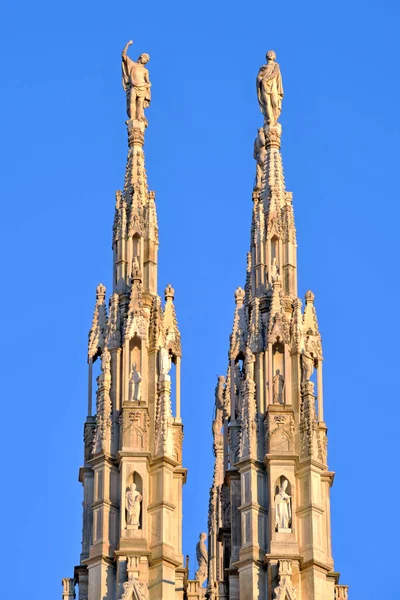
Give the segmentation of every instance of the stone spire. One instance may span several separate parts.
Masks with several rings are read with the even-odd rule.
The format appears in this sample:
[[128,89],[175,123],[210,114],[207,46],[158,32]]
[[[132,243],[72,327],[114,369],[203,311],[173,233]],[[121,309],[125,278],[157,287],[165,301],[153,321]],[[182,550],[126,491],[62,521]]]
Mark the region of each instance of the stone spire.
[[[165,292],[165,307],[157,291],[158,228],[154,193],[148,189],[144,152],[144,141],[147,122],[144,111],[150,104],[150,83],[147,69],[148,55],[143,53],[135,63],[127,55],[128,43],[122,54],[123,85],[127,98],[128,153],[123,190],[117,190],[112,240],[113,260],[113,290],[106,309],[106,289],[101,283],[96,289],[96,302],[88,346],[89,379],[88,392],[88,415],[84,429],[84,465],[79,471],[84,490],[82,552],[74,579],[63,579],[63,598],[73,598],[75,582],[79,584],[79,600],[160,600],[182,600],[187,573],[182,556],[182,489],[187,473],[182,466],[183,427],[180,416],[180,364],[182,353],[172,285],[168,285]],[[101,362],[95,396],[92,391],[93,363],[99,358]],[[175,368],[175,385],[172,391],[170,372]],[[93,395],[96,403],[96,415],[92,416]]]
[[[209,544],[210,552],[208,594],[210,599],[241,599],[294,600],[301,597],[308,600],[333,599],[347,593],[347,587],[338,585],[338,574],[334,572],[331,545],[329,490],[334,475],[327,467],[327,430],[323,417],[322,346],[312,291],[306,293],[304,313],[297,292],[296,234],[291,193],[286,190],[280,149],[282,128],[278,121],[281,113],[283,93],[282,75],[274,51],[268,51],[266,64],[259,69],[256,82],[258,103],[264,116],[264,126],[259,128],[254,147],[256,174],[252,197],[253,204],[250,241],[244,289],[238,288],[235,294],[236,305],[229,349],[228,374],[224,395],[225,415],[223,430],[224,473],[214,478],[210,494],[209,517]],[[220,471],[220,456],[215,454],[215,473]]]

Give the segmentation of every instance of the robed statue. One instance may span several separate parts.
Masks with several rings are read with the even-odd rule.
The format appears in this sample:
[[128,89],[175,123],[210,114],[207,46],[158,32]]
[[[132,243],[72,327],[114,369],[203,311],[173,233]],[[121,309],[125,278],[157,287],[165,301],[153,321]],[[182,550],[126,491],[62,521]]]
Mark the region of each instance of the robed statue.
[[253,156],[256,161],[256,177],[254,189],[257,190],[261,190],[262,186],[262,179],[263,173],[266,154],[264,129],[259,127],[257,138],[255,139]]
[[208,556],[207,549],[205,545],[205,541],[207,538],[207,534],[203,532],[199,535],[199,540],[196,547],[196,556],[198,563],[199,567],[195,575],[195,579],[199,581],[201,587],[207,578]]
[[279,489],[279,492],[275,496],[275,526],[278,530],[281,529],[289,529],[290,525],[291,517],[291,497],[287,494],[286,490],[288,485],[288,480],[284,479]]
[[144,113],[144,109],[150,105],[151,97],[149,74],[145,66],[148,62],[150,58],[148,54],[144,53],[140,55],[136,62],[131,59],[127,56],[128,47],[134,43],[130,40],[124,48],[122,52],[122,85],[126,93],[127,105],[127,112],[129,119],[141,121],[146,121]]
[[140,509],[140,504],[142,500],[142,496],[136,488],[136,484],[132,483],[126,493],[126,501],[127,521],[127,525],[131,525],[139,527]]
[[276,55],[273,50],[269,50],[266,55],[267,63],[261,66],[258,73],[256,82],[257,90],[257,95],[261,111],[264,115],[268,124],[272,125],[276,123],[281,113],[282,100],[283,96],[283,87],[281,74],[279,65],[276,61]]

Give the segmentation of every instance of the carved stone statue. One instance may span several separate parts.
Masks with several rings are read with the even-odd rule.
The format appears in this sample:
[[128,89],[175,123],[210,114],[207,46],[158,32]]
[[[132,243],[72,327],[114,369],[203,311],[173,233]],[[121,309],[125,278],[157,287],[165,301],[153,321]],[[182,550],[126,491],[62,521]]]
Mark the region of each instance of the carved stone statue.
[[171,367],[171,357],[169,351],[165,348],[160,348],[159,353],[159,361],[160,375],[164,375],[164,376],[169,374]]
[[268,124],[272,125],[276,123],[281,113],[281,109],[283,94],[283,90],[282,79],[279,65],[276,61],[276,55],[273,50],[269,50],[266,55],[267,63],[261,66],[258,73],[256,82],[258,99],[261,111],[264,115]]
[[254,380],[254,366],[256,359],[249,346],[246,347],[245,356],[245,368],[246,378],[251,378],[249,379]]
[[110,371],[111,355],[107,347],[105,347],[102,353],[101,360],[101,369],[103,373],[105,379],[109,378],[111,370]]
[[307,338],[304,347],[302,351],[301,357],[302,375],[301,383],[305,383],[309,381],[314,371],[314,359],[313,352],[311,352],[309,338]]
[[139,527],[140,509],[140,504],[142,500],[142,496],[136,488],[136,484],[132,483],[126,493],[126,504],[127,520],[126,518],[127,525],[131,525]]
[[291,498],[286,492],[288,484],[288,480],[284,479],[278,493],[275,497],[275,525],[277,529],[289,529],[291,517]]
[[277,369],[275,375],[273,379],[273,404],[283,404],[284,402],[283,394],[284,388],[284,378],[279,369]]
[[260,190],[262,186],[262,179],[263,173],[266,154],[264,129],[259,127],[257,137],[254,143],[254,151],[253,155],[256,162],[256,179],[254,189],[256,190]]
[[150,58],[148,54],[144,53],[140,55],[136,62],[131,59],[127,56],[128,47],[134,43],[130,40],[124,48],[122,52],[122,85],[126,93],[127,103],[127,112],[129,119],[142,121],[146,121],[144,113],[144,109],[150,105],[151,97],[149,74],[145,66]]
[[213,421],[212,428],[214,442],[216,441],[216,437],[221,433],[221,429],[223,425],[223,397],[225,380],[225,376],[219,376],[217,385],[215,391],[215,417]]
[[272,283],[278,279],[279,275],[279,270],[276,257],[274,257],[272,262],[270,274],[271,276],[271,283]]
[[207,534],[203,532],[199,537],[199,541],[196,547],[196,556],[198,563],[199,567],[195,575],[195,579],[199,581],[201,587],[207,578],[208,556],[207,547],[206,549],[205,541],[207,538]]
[[132,262],[132,275],[134,276],[138,274],[140,270],[140,266],[139,261],[137,256],[134,256]]
[[132,371],[131,376],[129,383],[129,401],[141,401],[141,384],[142,380],[141,375],[137,368],[136,362],[134,362],[132,367]]

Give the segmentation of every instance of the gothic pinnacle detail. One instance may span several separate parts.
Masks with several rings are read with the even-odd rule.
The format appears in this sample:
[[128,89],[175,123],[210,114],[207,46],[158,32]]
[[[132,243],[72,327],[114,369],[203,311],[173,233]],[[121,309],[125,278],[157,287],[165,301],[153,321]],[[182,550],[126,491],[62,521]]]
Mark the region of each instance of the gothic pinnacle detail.
[[327,464],[327,429],[323,415],[322,345],[312,291],[306,292],[304,311],[297,295],[297,243],[291,192],[286,191],[280,147],[282,126],[278,123],[283,95],[282,75],[274,51],[268,51],[266,63],[257,74],[257,97],[265,122],[258,130],[253,150],[257,168],[252,196],[252,223],[244,289],[238,288],[235,294],[235,309],[228,356],[227,377],[218,380],[213,427],[215,463],[209,505],[209,552],[207,598],[211,600],[295,600],[300,597],[309,600],[347,600],[347,586],[339,585],[339,574],[335,572],[331,544],[329,491],[334,477]]
[[[182,465],[183,424],[180,415],[180,370],[182,351],[172,285],[166,287],[164,307],[157,290],[158,252],[158,233],[155,192],[148,190],[143,144],[147,122],[143,113],[150,103],[150,83],[147,69],[148,55],[143,53],[136,62],[127,57],[128,42],[122,53],[123,84],[127,97],[128,153],[123,190],[116,191],[112,241],[113,263],[113,290],[107,304],[105,285],[97,286],[95,307],[88,343],[88,415],[84,428],[84,463],[80,470],[79,479],[83,486],[83,512],[82,549],[79,566],[75,568],[75,578],[63,579],[63,600],[72,600],[75,596],[74,584],[79,584],[79,600],[182,600],[187,578],[182,552],[182,488],[186,478],[186,470]],[[93,382],[93,364],[98,358],[101,363],[100,373]],[[95,399],[96,415],[91,414]]]

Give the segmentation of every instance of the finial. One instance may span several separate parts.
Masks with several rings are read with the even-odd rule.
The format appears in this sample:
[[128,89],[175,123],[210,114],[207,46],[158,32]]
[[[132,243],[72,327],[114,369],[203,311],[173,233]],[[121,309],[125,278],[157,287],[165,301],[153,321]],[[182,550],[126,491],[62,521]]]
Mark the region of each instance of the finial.
[[305,300],[307,305],[309,303],[313,304],[314,302],[315,297],[314,293],[310,290],[308,290],[305,295]]
[[101,283],[97,286],[96,291],[96,299],[98,303],[100,303],[104,302],[105,299],[106,287],[102,284]]
[[276,61],[276,55],[273,50],[269,50],[266,55],[267,63],[261,66],[258,73],[256,81],[258,101],[266,122],[270,127],[276,124],[281,113],[282,99],[284,94],[283,91],[282,78],[279,65]]
[[127,107],[127,113],[130,120],[142,122],[147,126],[147,121],[144,114],[144,109],[149,107],[151,99],[150,83],[148,70],[144,67],[148,62],[150,58],[149,54],[143,53],[139,56],[136,62],[131,59],[127,56],[127,50],[133,43],[132,39],[125,46],[122,52],[122,86],[126,93]]
[[240,305],[243,303],[245,295],[245,291],[240,287],[238,287],[235,292],[235,303]]
[[165,289],[165,300],[171,299],[174,300],[174,296],[175,292],[174,288],[172,288],[171,284],[170,285],[169,283]]

